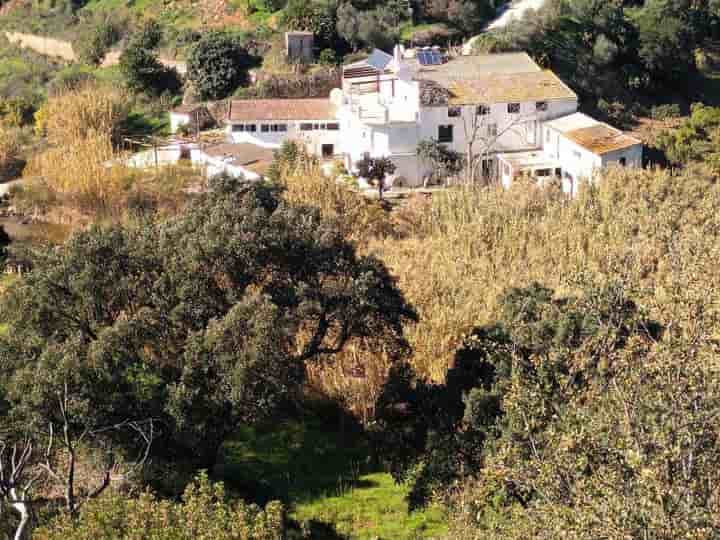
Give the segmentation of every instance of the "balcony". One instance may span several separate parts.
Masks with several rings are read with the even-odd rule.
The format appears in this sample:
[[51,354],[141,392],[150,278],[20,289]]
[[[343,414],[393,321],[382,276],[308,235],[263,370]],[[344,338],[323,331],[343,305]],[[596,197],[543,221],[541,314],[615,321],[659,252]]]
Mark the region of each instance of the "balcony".
[[389,97],[377,92],[371,93],[351,93],[348,99],[348,104],[353,115],[363,123],[370,125],[385,125],[395,123],[413,123],[417,121],[418,115],[417,109],[406,102],[402,102],[396,98]]

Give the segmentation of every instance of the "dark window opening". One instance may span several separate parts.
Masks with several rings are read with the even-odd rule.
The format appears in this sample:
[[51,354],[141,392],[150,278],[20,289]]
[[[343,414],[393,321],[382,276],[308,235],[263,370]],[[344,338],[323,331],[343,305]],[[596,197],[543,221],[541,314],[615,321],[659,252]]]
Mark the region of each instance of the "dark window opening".
[[461,108],[459,107],[449,107],[448,110],[448,117],[460,117],[461,115]]
[[245,130],[245,126],[242,124],[233,124],[232,127],[232,131],[235,132],[244,132]]
[[270,131],[271,126],[266,124],[262,124],[264,125],[261,125],[261,132],[266,133]]
[[627,165],[627,161],[625,157],[621,157],[619,160],[619,162],[620,166],[625,167]]
[[480,116],[484,116],[490,114],[490,107],[487,105],[479,105],[476,110],[476,114]]
[[303,131],[309,131],[313,130],[313,124],[311,123],[301,123],[300,126],[300,130]]
[[339,123],[328,123],[327,126],[327,130],[334,130],[336,131],[340,129],[340,127]]
[[245,125],[245,131],[250,132],[256,132],[257,126],[254,124],[247,124],[249,125]]
[[439,125],[438,128],[438,142],[443,143],[453,143],[453,125]]
[[548,103],[545,101],[540,101],[536,102],[536,111],[541,112],[547,111],[548,109]]
[[509,103],[507,107],[508,113],[511,114],[516,114],[520,112],[520,103]]
[[325,158],[329,158],[333,156],[334,154],[334,145],[332,144],[322,144],[321,149],[322,157]]

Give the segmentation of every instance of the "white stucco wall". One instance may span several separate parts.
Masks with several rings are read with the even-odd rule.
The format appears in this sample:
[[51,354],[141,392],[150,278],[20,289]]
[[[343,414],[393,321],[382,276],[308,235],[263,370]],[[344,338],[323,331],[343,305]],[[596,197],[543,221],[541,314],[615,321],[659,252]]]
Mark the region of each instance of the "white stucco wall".
[[[536,111],[536,101],[520,103],[520,112],[516,114],[508,113],[508,103],[489,104],[489,114],[480,116],[477,120],[479,128],[476,140],[475,151],[482,151],[495,137],[489,134],[488,126],[494,124],[499,135],[491,150],[495,152],[528,150],[542,147],[541,132],[543,131],[540,123],[573,113],[577,110],[577,100],[565,100],[549,101],[547,111]],[[462,106],[462,115],[458,117],[448,117],[448,107],[423,107],[420,112],[420,139],[438,139],[438,125],[453,125],[453,142],[447,146],[462,153],[467,150],[468,141],[472,136],[473,120],[477,106]]]
[[[310,153],[317,155],[322,155],[322,145],[329,144],[334,146],[333,154],[340,153],[341,130],[315,129],[308,131],[301,130],[300,126],[305,123],[317,124],[340,123],[336,118],[321,121],[315,120],[285,122],[277,121],[255,122],[256,130],[252,132],[244,131],[233,131],[230,124],[226,129],[228,134],[234,143],[248,143],[267,148],[279,148],[284,141],[289,140],[303,141]],[[262,131],[262,124],[266,125],[279,124],[287,124],[287,131]],[[253,122],[244,122],[245,126]]]
[[181,125],[186,125],[190,123],[190,115],[188,114],[174,112],[169,112],[170,129],[171,133],[176,134]]

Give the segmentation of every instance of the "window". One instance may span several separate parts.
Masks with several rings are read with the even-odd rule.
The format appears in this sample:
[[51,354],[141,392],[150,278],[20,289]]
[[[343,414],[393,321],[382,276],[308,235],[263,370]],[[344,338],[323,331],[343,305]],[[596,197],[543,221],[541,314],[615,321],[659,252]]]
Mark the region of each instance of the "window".
[[478,116],[482,116],[489,115],[490,113],[490,107],[487,105],[482,104],[484,105],[481,105],[477,106],[476,113]]
[[265,133],[270,132],[270,130],[271,126],[267,124],[262,124],[261,127],[261,132]]
[[628,164],[627,163],[626,157],[621,157],[619,160],[619,162],[620,166],[624,167]]
[[311,123],[301,123],[300,126],[300,130],[303,131],[309,131],[313,130],[313,124]]
[[283,124],[274,124],[270,126],[271,131],[274,132],[283,132],[287,131],[287,125]]
[[497,128],[497,124],[495,123],[491,123],[487,125],[487,135],[491,137],[496,137],[498,133]]
[[546,177],[551,176],[551,169],[539,169],[535,171],[535,176],[540,177]]
[[509,165],[504,163],[503,168],[504,175],[509,176],[511,175],[511,169]]
[[509,103],[507,107],[508,113],[511,114],[518,114],[520,111],[520,103]]
[[459,107],[449,107],[448,110],[448,117],[460,117],[461,115],[461,108]]
[[252,124],[233,124],[231,128],[233,132],[255,132],[256,130],[256,125]]
[[327,130],[331,130],[336,131],[340,129],[340,127],[339,123],[328,123],[327,126]]
[[325,158],[329,158],[333,156],[334,154],[334,145],[332,144],[322,144],[321,149],[322,157]]
[[536,111],[539,112],[544,112],[548,110],[548,103],[545,101],[540,101],[536,102]]
[[453,143],[453,125],[439,125],[438,128],[438,143]]
[[573,156],[577,159],[581,159],[582,156],[580,151],[574,150],[573,152]]

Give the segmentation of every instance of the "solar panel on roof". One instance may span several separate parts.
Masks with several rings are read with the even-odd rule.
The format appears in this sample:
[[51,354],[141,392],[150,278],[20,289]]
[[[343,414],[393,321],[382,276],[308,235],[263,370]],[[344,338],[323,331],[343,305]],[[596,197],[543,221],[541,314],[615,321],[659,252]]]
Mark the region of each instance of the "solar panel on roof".
[[393,57],[382,51],[375,49],[371,54],[366,61],[368,65],[371,66],[379,71],[383,71],[387,66],[393,59]]

